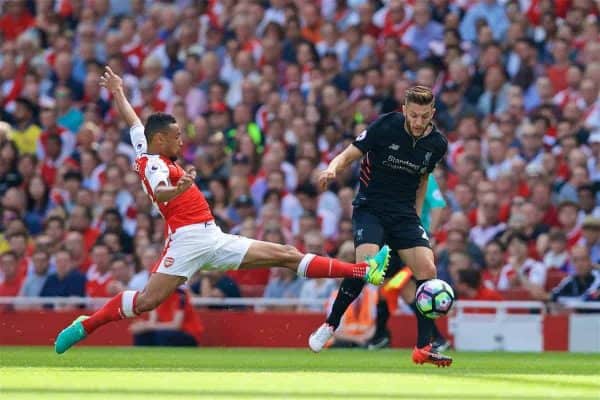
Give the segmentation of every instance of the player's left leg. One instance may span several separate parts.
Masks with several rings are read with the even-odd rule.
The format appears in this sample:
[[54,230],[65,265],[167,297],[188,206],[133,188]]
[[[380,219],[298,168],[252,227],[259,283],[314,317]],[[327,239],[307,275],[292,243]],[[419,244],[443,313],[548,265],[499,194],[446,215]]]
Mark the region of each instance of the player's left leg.
[[[439,353],[432,348],[431,341],[433,331],[434,321],[418,312],[416,313],[418,334],[417,339],[417,344],[413,351],[413,361],[418,364],[431,363],[440,366],[450,366],[452,362],[452,358]],[[431,279],[435,279],[437,275],[433,252],[429,247],[423,246],[413,247],[399,250],[399,255],[412,270],[416,281],[416,287]]]
[[185,282],[186,276],[169,275],[162,273],[153,273],[146,286],[142,292],[130,290],[124,291],[115,296],[110,300],[101,308],[89,317],[85,316],[80,316],[70,325],[60,332],[55,341],[55,351],[59,354],[63,353],[75,344],[88,336],[101,326],[113,321],[129,318],[133,318],[144,312],[150,311],[155,308],[169,296],[179,286]]
[[[416,306],[416,280],[412,277],[412,273],[410,273],[412,279],[409,279],[405,286],[401,288],[400,295],[405,303],[409,305],[416,316],[419,312]],[[443,335],[439,330],[435,321],[432,327],[432,347],[439,351],[444,351],[450,348],[451,344]]]

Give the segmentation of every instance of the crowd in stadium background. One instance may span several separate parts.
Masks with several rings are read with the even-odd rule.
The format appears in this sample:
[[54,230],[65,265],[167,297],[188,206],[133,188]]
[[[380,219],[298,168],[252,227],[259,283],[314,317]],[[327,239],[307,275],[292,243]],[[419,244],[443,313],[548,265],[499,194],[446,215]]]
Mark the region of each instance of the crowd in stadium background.
[[[124,78],[127,94],[143,121],[153,111],[174,113],[185,133],[182,163],[196,166],[198,181],[223,231],[296,246],[302,251],[353,260],[352,201],[359,178],[357,166],[343,174],[324,192],[316,186],[317,173],[383,112],[399,111],[405,90],[415,83],[432,87],[436,95],[436,124],[448,137],[451,149],[433,174],[448,205],[432,223],[430,233],[440,277],[459,289],[458,297],[476,298],[478,292],[464,287],[474,281],[509,298],[553,300],[561,296],[600,301],[600,70],[600,2],[591,0],[452,1],[370,0],[272,1],[247,0],[111,1],[107,0],[1,1],[0,32],[0,190],[2,217],[0,223],[0,296],[78,296],[109,297],[127,288],[141,290],[165,243],[163,222],[146,197],[132,167],[134,155],[126,126],[112,106],[109,93],[98,85],[105,64]],[[262,296],[288,298],[329,298],[337,286],[333,280],[305,281],[284,269],[274,271],[201,272],[188,284],[194,295],[209,297]]]

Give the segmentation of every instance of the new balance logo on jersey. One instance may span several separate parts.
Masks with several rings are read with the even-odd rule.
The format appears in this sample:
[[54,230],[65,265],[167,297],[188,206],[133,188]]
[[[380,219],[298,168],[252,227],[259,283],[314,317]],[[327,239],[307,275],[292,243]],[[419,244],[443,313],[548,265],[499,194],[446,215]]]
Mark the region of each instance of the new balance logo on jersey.
[[399,150],[399,147],[401,147],[397,144],[392,144],[387,148],[392,150],[395,151]]

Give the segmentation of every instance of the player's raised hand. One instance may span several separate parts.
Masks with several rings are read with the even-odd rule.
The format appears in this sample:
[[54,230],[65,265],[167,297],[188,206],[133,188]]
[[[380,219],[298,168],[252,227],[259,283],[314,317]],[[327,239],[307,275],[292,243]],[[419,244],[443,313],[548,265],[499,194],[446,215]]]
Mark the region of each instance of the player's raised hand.
[[191,176],[194,181],[196,178],[197,173],[196,172],[196,168],[192,165],[188,165],[185,169],[187,175]]
[[112,93],[121,89],[123,83],[121,78],[115,73],[112,70],[109,66],[105,66],[105,71],[100,78],[100,85],[108,90]]
[[336,173],[335,171],[328,168],[320,172],[318,178],[318,183],[321,189],[325,190],[330,182],[336,178]]
[[195,175],[195,170],[193,175],[188,173],[184,174],[179,180],[177,183],[177,187],[178,193],[181,193],[188,189],[193,183],[194,185]]

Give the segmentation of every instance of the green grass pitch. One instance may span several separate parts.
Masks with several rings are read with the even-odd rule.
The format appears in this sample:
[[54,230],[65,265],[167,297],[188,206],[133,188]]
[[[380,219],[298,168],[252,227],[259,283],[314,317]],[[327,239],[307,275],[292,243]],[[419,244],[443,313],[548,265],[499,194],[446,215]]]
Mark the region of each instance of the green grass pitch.
[[600,355],[553,353],[536,354],[496,353],[453,353],[456,362],[451,368],[443,369],[429,365],[415,366],[410,360],[410,353],[405,350],[389,350],[374,352],[359,350],[330,350],[314,355],[309,350],[209,348],[204,349],[76,347],[60,357],[47,347],[0,347],[0,399],[81,399],[85,400],[140,399],[348,399],[468,399],[600,399]]

